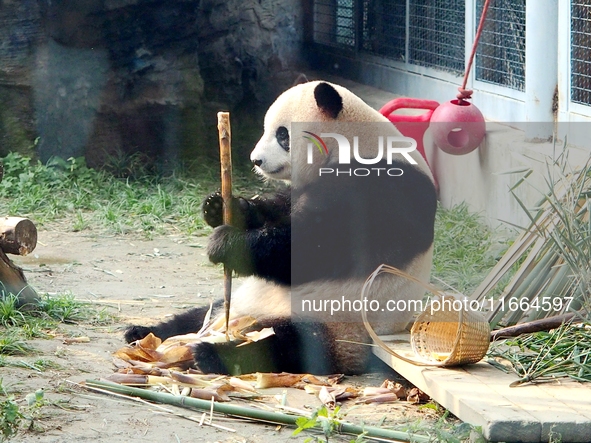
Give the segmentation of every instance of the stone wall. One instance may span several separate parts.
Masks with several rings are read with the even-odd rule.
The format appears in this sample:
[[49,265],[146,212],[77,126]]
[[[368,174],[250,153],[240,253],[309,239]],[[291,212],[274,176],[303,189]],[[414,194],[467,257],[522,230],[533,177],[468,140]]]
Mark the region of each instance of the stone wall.
[[235,145],[239,155],[246,154],[260,131],[262,112],[280,91],[289,86],[297,74],[300,57],[302,11],[298,0],[0,0],[0,154],[29,149],[38,136],[37,153],[43,162],[55,154],[64,158],[85,155],[90,165],[116,161],[137,152],[159,160],[165,167],[176,165],[179,159],[189,159],[217,151],[216,113],[220,110],[231,110]]

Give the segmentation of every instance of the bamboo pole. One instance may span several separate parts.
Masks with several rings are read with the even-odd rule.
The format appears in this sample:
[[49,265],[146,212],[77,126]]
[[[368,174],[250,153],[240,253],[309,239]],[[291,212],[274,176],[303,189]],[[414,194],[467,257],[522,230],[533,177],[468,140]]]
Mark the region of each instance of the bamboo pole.
[[[232,221],[231,205],[232,193],[232,172],[231,149],[231,136],[230,117],[229,112],[217,112],[220,153],[221,171],[221,191],[224,204],[223,211],[224,224],[231,225]],[[224,304],[226,332],[226,339],[229,340],[229,323],[231,299],[232,281],[232,270],[228,266],[224,265]]]
[[558,328],[563,324],[571,321],[576,318],[578,314],[574,312],[570,312],[562,315],[540,319],[525,323],[523,323],[497,330],[491,332],[490,341],[507,338],[516,337],[523,334],[543,331],[547,331]]
[[[218,413],[265,422],[296,426],[296,420],[300,417],[277,412],[244,407],[226,403],[221,403],[184,396],[177,396],[167,393],[119,385],[115,383],[95,380],[87,380],[86,385],[90,388],[98,388],[119,394],[137,397],[156,402],[188,408],[193,408],[208,411],[212,410]],[[358,435],[366,432],[365,438],[388,439],[387,441],[392,441],[426,443],[432,441],[429,437],[412,434],[405,432],[366,426],[360,426],[339,422],[339,432],[347,434]],[[318,426],[312,429],[319,430]]]

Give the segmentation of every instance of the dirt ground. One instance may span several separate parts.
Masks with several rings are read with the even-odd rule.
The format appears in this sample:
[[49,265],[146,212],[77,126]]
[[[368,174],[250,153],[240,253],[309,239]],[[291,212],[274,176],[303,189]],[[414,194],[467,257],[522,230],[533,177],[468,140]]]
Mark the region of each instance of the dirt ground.
[[[209,264],[205,255],[206,237],[187,238],[171,236],[150,240],[121,236],[112,237],[95,234],[40,230],[37,249],[29,256],[12,258],[24,269],[29,282],[39,291],[52,293],[70,291],[79,299],[87,300],[107,309],[119,319],[108,326],[61,325],[54,338],[33,340],[31,344],[39,351],[36,356],[16,358],[27,362],[42,358],[58,363],[60,369],[41,371],[8,367],[0,368],[0,375],[6,388],[20,399],[40,388],[45,389],[45,399],[51,403],[62,401],[65,407],[45,406],[37,425],[44,432],[28,432],[20,434],[11,441],[52,443],[57,442],[189,442],[260,443],[284,441],[304,441],[308,434],[290,438],[293,429],[220,417],[214,419],[215,423],[234,429],[234,432],[203,426],[148,405],[86,391],[71,383],[108,376],[113,372],[112,353],[123,345],[122,332],[126,324],[156,321],[191,306],[208,303],[211,297],[220,297],[222,293],[221,269]],[[401,402],[393,404],[369,405],[356,408],[347,416],[352,422],[388,425],[424,419],[432,422],[435,417],[431,411]],[[320,404],[315,397],[291,388],[288,392],[288,404],[297,408],[313,410]],[[377,386],[390,374],[370,374],[365,376],[346,379],[346,383]],[[89,336],[90,343],[65,345],[63,341],[64,336]],[[201,413],[167,407],[183,414],[196,416]],[[346,411],[353,403],[342,405]]]

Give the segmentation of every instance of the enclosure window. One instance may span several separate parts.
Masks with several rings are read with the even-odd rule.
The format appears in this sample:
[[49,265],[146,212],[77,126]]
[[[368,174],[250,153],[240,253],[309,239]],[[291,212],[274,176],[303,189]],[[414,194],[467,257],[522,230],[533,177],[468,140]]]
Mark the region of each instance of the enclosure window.
[[571,7],[571,101],[587,105],[591,105],[591,63],[589,55],[591,52],[591,3],[587,0],[581,0],[577,1],[573,1]]
[[432,67],[458,74],[463,73],[465,62],[465,0],[409,0],[409,63]]
[[314,42],[330,45],[338,45],[351,47],[355,47],[356,40],[354,6],[354,0],[316,0],[314,3]]
[[396,60],[404,60],[406,40],[406,0],[385,0],[379,1],[363,0],[362,16],[362,50]]
[[[479,42],[475,66],[475,78],[481,81],[496,84],[518,90],[523,91],[525,86],[525,0],[498,0],[490,4],[483,32]],[[485,0],[477,0],[477,18],[479,19]]]

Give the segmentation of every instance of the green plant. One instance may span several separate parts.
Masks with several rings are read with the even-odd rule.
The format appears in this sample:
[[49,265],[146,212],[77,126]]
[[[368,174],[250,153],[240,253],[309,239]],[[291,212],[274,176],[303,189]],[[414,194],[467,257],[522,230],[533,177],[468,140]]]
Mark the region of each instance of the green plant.
[[[313,442],[322,443],[320,442],[328,443],[330,438],[337,434],[340,427],[341,421],[344,415],[338,405],[334,410],[329,410],[326,406],[322,406],[313,413],[311,417],[299,417],[296,421],[297,428],[293,431],[292,436],[295,436],[304,430],[318,429],[322,431],[323,437],[316,436],[308,437],[304,440],[304,443]],[[363,432],[354,439],[349,442],[353,443],[364,443],[368,440],[364,438],[367,433]]]
[[0,441],[5,441],[15,436],[21,427],[24,421],[29,421],[28,429],[35,429],[35,421],[39,417],[41,409],[47,404],[44,395],[43,389],[38,389],[37,391],[27,394],[24,399],[26,406],[20,408],[19,403],[13,394],[8,394],[2,383],[2,379],[0,379]]
[[432,277],[435,281],[440,280],[461,293],[468,295],[481,282],[483,278],[496,263],[499,255],[506,247],[504,243],[497,240],[498,236],[485,224],[480,214],[471,212],[465,202],[448,209],[439,206],[436,216]]
[[471,443],[485,443],[486,440],[482,434],[481,428],[460,421],[454,417],[446,410],[437,406],[443,412],[435,423],[428,422],[420,420],[400,426],[401,429],[414,435],[429,435],[429,441],[437,442],[456,443],[470,442]]
[[515,241],[487,277],[488,284],[481,287],[475,297],[481,301],[489,299],[492,290],[498,290],[499,282],[510,270],[513,274],[487,319],[493,327],[500,325],[509,326],[521,321],[530,321],[570,311],[590,312],[591,302],[589,296],[591,284],[591,197],[591,160],[579,167],[573,167],[570,163],[566,143],[562,149],[554,148],[554,156],[545,160],[546,171],[545,180],[547,189],[534,188],[540,193],[541,198],[534,208],[529,208],[517,195],[516,189],[529,183],[527,179],[532,172],[528,170],[512,189],[515,199],[530,219],[530,224]]
[[52,319],[56,320],[63,323],[69,323],[88,322],[97,319],[105,323],[107,316],[104,310],[98,311],[88,303],[77,300],[72,293],[66,292],[50,296],[49,294],[42,295],[39,304],[39,311],[46,314]]
[[587,321],[581,325],[564,324],[549,332],[539,332],[522,336],[514,339],[499,343],[494,343],[489,351],[488,356],[492,358],[499,357],[509,364],[511,369],[522,378],[512,383],[513,387],[527,382],[555,381],[560,377],[568,377],[578,381],[591,381],[591,333],[588,329],[591,325]]
[[31,369],[38,372],[43,372],[49,369],[54,369],[58,370],[63,368],[62,366],[50,360],[41,358],[29,363],[23,360],[4,364],[4,366],[10,366]]
[[1,441],[7,440],[15,435],[18,431],[20,423],[25,418],[19,409],[18,403],[17,405],[14,395],[9,395],[6,391],[2,383],[2,379],[0,379],[0,423]]
[[[37,225],[59,222],[59,226],[72,230],[100,230],[115,234],[138,233],[149,237],[173,232],[189,235],[200,234],[206,227],[201,216],[201,203],[207,194],[219,188],[219,165],[200,164],[195,170],[182,171],[168,176],[155,175],[140,167],[141,161],[130,159],[133,179],[128,178],[127,172],[122,173],[126,178],[117,177],[106,171],[88,168],[83,159],[72,158],[65,160],[55,157],[45,165],[15,153],[11,153],[2,159],[5,169],[4,179],[0,184],[0,212],[31,217]],[[233,181],[237,193],[254,194],[259,193],[262,185],[251,172],[246,175],[246,179],[237,173]],[[120,164],[114,170],[124,170],[128,167]]]
[[0,355],[25,355],[30,353],[34,350],[23,341],[19,334],[19,330],[15,328],[11,328],[4,331],[4,332],[0,337]]
[[18,296],[11,294],[6,294],[3,290],[0,293],[0,325],[4,327],[17,326],[21,325],[25,323],[25,319],[24,315],[20,311],[17,306],[18,302]]

